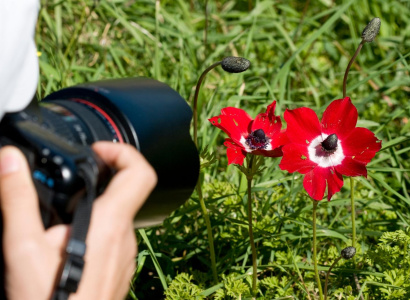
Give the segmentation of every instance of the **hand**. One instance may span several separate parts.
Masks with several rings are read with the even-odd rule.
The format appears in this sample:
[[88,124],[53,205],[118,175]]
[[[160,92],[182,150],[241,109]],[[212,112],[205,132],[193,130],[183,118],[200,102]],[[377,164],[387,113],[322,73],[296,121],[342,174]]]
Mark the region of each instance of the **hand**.
[[[119,170],[103,193],[94,203],[87,240],[87,251],[85,257],[85,267],[77,293],[71,296],[69,300],[98,299],[120,299],[125,296],[135,267],[136,243],[132,222],[135,214],[139,210],[154,187],[157,179],[155,172],[142,156],[135,149],[128,145],[115,144],[108,142],[99,142],[93,145],[94,151],[109,165]],[[56,284],[58,272],[63,262],[63,255],[69,234],[69,225],[58,225],[45,230],[42,224],[36,192],[32,182],[28,166],[23,154],[14,147],[5,147],[0,150],[0,201],[3,217],[3,247],[6,269],[5,274],[8,299],[50,299]]]

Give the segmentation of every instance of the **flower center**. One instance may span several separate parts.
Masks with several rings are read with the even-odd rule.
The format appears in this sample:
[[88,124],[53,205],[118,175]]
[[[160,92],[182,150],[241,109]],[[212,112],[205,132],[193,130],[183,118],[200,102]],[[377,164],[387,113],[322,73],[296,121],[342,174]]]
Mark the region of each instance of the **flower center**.
[[345,156],[343,152],[343,145],[341,141],[337,137],[329,137],[332,135],[328,135],[323,133],[312,140],[310,142],[308,146],[308,154],[310,160],[318,164],[318,166],[323,168],[334,167],[341,164],[344,160]]
[[254,131],[246,138],[246,145],[248,145],[252,150],[261,149],[266,149],[266,148],[268,144],[268,139],[262,129],[258,129]]
[[328,136],[321,144],[323,150],[328,153],[333,153],[336,151],[338,142],[338,138],[336,134],[332,134]]

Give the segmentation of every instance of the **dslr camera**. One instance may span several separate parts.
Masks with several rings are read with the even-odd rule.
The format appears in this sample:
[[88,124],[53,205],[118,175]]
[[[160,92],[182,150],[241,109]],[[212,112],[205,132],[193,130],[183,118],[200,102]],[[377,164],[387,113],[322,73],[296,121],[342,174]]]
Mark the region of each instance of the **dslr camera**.
[[43,221],[46,228],[57,223],[71,223],[78,202],[87,192],[87,181],[83,178],[88,176],[95,187],[97,195],[103,192],[113,173],[93,152],[90,147],[92,143],[103,140],[130,144],[140,151],[157,172],[158,184],[136,217],[134,223],[137,228],[160,224],[170,213],[181,205],[191,194],[196,184],[199,173],[199,158],[197,150],[189,134],[189,128],[192,116],[191,110],[184,99],[175,91],[165,84],[150,78],[130,78],[103,81],[83,84],[61,90],[51,94],[41,101],[32,103],[23,111],[6,114],[0,124],[0,145],[14,145],[21,149],[28,160],[40,202]]
[[[71,235],[66,248],[66,261],[61,273],[59,284],[52,299],[67,299],[69,294],[75,292],[81,279],[84,264],[85,242],[93,201],[104,190],[114,173],[91,149],[90,145],[95,142],[104,140],[116,143],[128,143],[140,151],[157,172],[158,184],[134,219],[134,226],[138,228],[160,224],[169,214],[187,200],[193,191],[199,176],[199,155],[189,133],[192,111],[183,98],[166,84],[147,78],[129,78],[82,84],[55,92],[39,102],[35,100],[23,111],[5,114],[0,124],[0,146],[11,145],[17,146],[25,155],[29,163],[34,184],[37,190],[43,223],[46,228],[56,224],[72,224]],[[5,299],[4,286],[0,286],[0,298]],[[4,270],[4,266],[0,264],[0,271]]]

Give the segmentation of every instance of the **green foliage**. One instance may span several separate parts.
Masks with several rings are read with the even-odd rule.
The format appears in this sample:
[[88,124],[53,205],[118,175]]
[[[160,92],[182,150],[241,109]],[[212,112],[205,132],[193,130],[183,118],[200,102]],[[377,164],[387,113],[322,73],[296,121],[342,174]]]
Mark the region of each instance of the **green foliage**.
[[246,158],[246,165],[244,164],[243,166],[239,165],[234,165],[247,177],[252,178],[257,175],[261,175],[265,171],[266,167],[264,167],[264,157],[262,156],[254,156],[253,164],[252,165],[250,170],[248,167],[250,164],[250,156],[249,154]]
[[193,276],[185,273],[181,273],[176,276],[173,280],[168,288],[165,292],[166,300],[198,300],[205,299],[205,297],[201,296],[202,289],[195,284],[191,282],[193,278]]
[[238,274],[232,273],[227,276],[223,275],[222,277],[223,287],[217,290],[215,293],[214,299],[216,300],[239,299],[243,299],[251,296],[250,291],[250,284],[245,278],[237,279]]
[[292,288],[290,288],[290,283],[288,278],[284,276],[279,280],[277,277],[268,277],[261,280],[260,283],[261,287],[265,287],[266,289],[265,295],[264,295],[266,299],[273,299],[288,296],[292,296],[293,292]]
[[406,232],[400,230],[393,232],[387,232],[383,234],[379,240],[377,247],[368,251],[367,254],[368,257],[367,262],[372,265],[376,265],[376,267],[384,270],[389,269],[393,269],[397,267],[410,268],[410,258],[409,254],[410,238],[409,231],[407,228]]
[[348,286],[343,287],[345,288],[340,288],[336,290],[333,294],[334,298],[340,300],[354,300],[356,299],[354,295],[352,295],[353,291],[352,287],[350,285]]
[[366,276],[366,282],[371,285],[371,289],[376,290],[372,292],[379,294],[381,299],[408,299],[410,295],[410,238],[410,231],[408,227],[406,231],[400,230],[393,232],[387,232],[383,234],[375,248],[367,251],[366,256],[367,257],[366,262],[376,270],[383,273],[384,277]]
[[202,169],[210,166],[216,162],[217,160],[215,156],[215,153],[210,152],[207,145],[200,153],[200,168]]

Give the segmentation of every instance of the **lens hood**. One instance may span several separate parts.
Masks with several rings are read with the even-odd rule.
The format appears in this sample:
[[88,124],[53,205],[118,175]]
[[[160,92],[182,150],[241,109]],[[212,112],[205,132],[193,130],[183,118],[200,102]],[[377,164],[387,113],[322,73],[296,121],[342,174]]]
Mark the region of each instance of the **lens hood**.
[[[199,176],[199,155],[189,133],[192,111],[184,99],[175,91],[167,85],[158,81],[147,78],[129,78],[127,79],[116,79],[82,84],[60,90],[46,97],[42,102],[49,103],[55,103],[68,109],[75,114],[75,105],[81,105],[104,121],[107,127],[111,128],[116,138],[111,140],[128,143],[136,147],[144,156],[154,168],[158,177],[158,184],[137,215],[134,224],[138,228],[160,224],[173,211],[185,202],[193,192]],[[94,127],[92,119],[83,117],[83,121],[92,132]],[[110,138],[102,137],[93,140],[110,140]],[[81,119],[81,114],[77,115]]]

